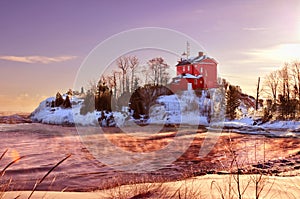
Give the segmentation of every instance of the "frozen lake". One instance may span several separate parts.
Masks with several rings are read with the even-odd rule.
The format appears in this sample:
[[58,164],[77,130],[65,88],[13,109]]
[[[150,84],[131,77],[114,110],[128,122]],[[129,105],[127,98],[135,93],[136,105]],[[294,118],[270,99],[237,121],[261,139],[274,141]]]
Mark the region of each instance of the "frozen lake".
[[[202,128],[196,131],[187,128],[185,134],[179,138],[185,140],[189,136],[197,134],[188,150],[176,161],[157,171],[149,173],[133,174],[117,171],[110,167],[100,162],[87,150],[86,146],[82,143],[75,127],[66,127],[33,123],[23,124],[0,124],[1,148],[0,146],[1,153],[8,149],[8,151],[5,156],[0,162],[0,168],[3,168],[17,156],[26,156],[8,168],[4,175],[0,180],[4,183],[11,179],[12,181],[9,189],[14,190],[32,190],[36,181],[40,179],[57,163],[69,154],[73,155],[55,169],[38,188],[38,190],[75,191],[89,191],[117,185],[134,181],[169,180],[180,178],[192,172],[196,173],[203,172],[210,170],[221,170],[227,167],[232,157],[226,151],[229,145],[240,155],[242,161],[247,162],[267,160],[286,157],[290,154],[294,154],[300,151],[300,142],[298,138],[267,138],[259,135],[233,134],[223,133],[212,151],[205,158],[199,158],[198,153],[206,134]],[[142,141],[124,135],[114,128],[108,128],[112,132],[109,136],[111,142],[124,149],[139,153],[156,150],[168,144],[174,137],[174,128],[169,128],[165,133],[154,139],[153,138]],[[91,142],[100,143],[99,140],[91,140]]]

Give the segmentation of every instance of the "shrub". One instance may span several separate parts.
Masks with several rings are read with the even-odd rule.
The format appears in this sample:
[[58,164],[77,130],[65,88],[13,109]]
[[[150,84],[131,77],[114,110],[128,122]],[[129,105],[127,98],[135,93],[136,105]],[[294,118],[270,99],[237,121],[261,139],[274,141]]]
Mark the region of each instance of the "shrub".
[[135,119],[139,119],[142,115],[146,115],[144,116],[149,117],[149,113],[150,107],[157,103],[156,102],[156,101],[159,96],[166,95],[170,95],[174,93],[166,87],[165,86],[157,85],[149,85],[149,84],[142,87],[137,88],[130,98],[130,103],[129,107],[134,111],[133,116]]
[[95,109],[95,103],[94,94],[91,92],[87,92],[86,96],[85,97],[84,101],[81,107],[80,112],[81,115],[85,115],[89,112],[93,112]]

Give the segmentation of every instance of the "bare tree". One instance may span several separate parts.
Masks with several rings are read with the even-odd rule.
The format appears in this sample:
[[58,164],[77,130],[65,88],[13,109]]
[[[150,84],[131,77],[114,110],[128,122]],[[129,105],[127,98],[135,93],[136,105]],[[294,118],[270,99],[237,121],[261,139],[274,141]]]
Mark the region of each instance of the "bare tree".
[[136,68],[138,67],[139,63],[139,61],[137,57],[135,56],[131,56],[133,57],[129,57],[130,66],[131,72],[131,92],[134,92],[135,74]]
[[123,57],[118,58],[117,61],[118,68],[120,68],[122,72],[122,91],[120,91],[124,93],[127,86],[126,85],[127,81],[126,83],[127,71],[129,67],[129,62],[128,57],[123,56]]
[[276,103],[277,95],[279,84],[279,71],[277,70],[275,71],[274,71],[269,74],[265,77],[265,83],[264,81],[265,87],[268,89],[266,90],[270,90],[272,98],[273,98],[273,102]]
[[89,80],[88,82],[87,89],[88,90],[92,93],[95,94],[97,90],[97,82],[94,78],[93,80]]
[[300,91],[300,63],[296,61],[292,63],[284,63],[284,66],[280,70],[272,72],[265,77],[265,87],[267,87],[271,94],[274,102],[276,102],[276,106],[270,106],[274,111],[273,107],[277,110],[280,115],[277,116],[283,119],[292,119],[296,117],[298,113],[299,109]]
[[287,63],[285,63],[283,67],[280,71],[279,73],[280,75],[280,79],[281,91],[279,96],[278,94],[278,101],[279,105],[280,117],[283,119],[293,118],[295,115],[296,108],[296,104],[294,99],[291,99],[291,82],[292,84],[289,68],[289,64]]
[[279,75],[281,83],[281,92],[282,96],[286,98],[288,101],[290,98],[290,76],[288,68],[289,64],[287,63],[285,63],[283,68],[279,71]]
[[156,85],[160,84],[161,85],[166,84],[169,78],[169,74],[167,70],[169,67],[169,65],[165,63],[165,61],[162,57],[158,57],[150,60],[148,62],[149,67],[152,72],[153,75],[152,80],[153,78],[153,83]]
[[117,73],[118,72],[114,71],[113,70],[112,75],[109,75],[106,77],[108,86],[113,92],[111,93],[113,93],[113,97],[116,97],[117,83],[117,76],[116,78]]
[[298,97],[298,100],[300,100],[300,62],[295,61],[295,62],[292,63],[292,70],[291,72],[293,77],[294,83],[294,87],[295,97]]
[[151,71],[150,71],[149,67],[145,66],[144,65],[141,71],[142,75],[143,73],[143,78],[142,78],[144,86],[145,85],[150,83],[149,79],[150,79],[149,75]]

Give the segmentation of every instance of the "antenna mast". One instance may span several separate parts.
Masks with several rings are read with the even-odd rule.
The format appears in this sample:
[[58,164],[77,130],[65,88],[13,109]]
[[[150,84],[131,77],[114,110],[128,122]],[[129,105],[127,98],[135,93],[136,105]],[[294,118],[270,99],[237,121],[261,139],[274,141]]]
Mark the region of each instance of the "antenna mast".
[[187,40],[186,47],[187,48],[186,50],[187,54],[186,52],[187,60],[190,55],[190,44]]
[[186,43],[186,51],[182,53],[182,56],[186,56],[186,58],[187,60],[190,54],[190,45],[188,41]]

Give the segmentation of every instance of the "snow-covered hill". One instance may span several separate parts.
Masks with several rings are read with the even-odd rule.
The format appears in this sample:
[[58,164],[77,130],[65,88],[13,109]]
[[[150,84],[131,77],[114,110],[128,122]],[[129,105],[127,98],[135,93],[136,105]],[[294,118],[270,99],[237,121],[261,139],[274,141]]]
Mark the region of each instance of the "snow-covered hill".
[[[80,112],[81,107],[84,100],[81,98],[75,96],[71,96],[70,99],[73,108],[51,107],[52,102],[55,101],[55,97],[50,97],[40,103],[40,104],[31,114],[31,121],[48,124],[63,125],[75,125],[75,124],[87,126],[90,125],[96,125],[100,122],[98,120],[102,115],[102,113],[97,111],[87,113],[86,115],[81,115]],[[117,113],[104,113],[107,118],[112,114],[113,114],[118,125],[123,125],[125,118],[124,114]],[[62,96],[65,100],[66,95]]]
[[[151,107],[149,119],[142,122],[154,124],[177,124],[208,125],[208,121],[207,116],[210,104],[210,100],[205,92],[202,93],[201,97],[196,96],[194,92],[186,91],[179,95],[160,96],[157,100],[157,104]],[[32,121],[48,124],[65,125],[74,125],[75,123],[81,125],[97,125],[103,113],[96,111],[82,115],[80,114],[80,110],[83,103],[83,99],[79,97],[74,96],[70,97],[72,108],[51,107],[51,105],[55,99],[54,97],[50,97],[40,103],[40,105],[32,112],[31,117]],[[107,113],[104,115],[108,118],[112,114],[117,126],[122,126],[131,123],[127,120],[133,120],[128,113],[114,111],[113,113]],[[62,96],[65,100],[66,95]],[[105,125],[104,123],[100,125]]]
[[[213,115],[213,103],[217,103],[213,99],[214,91],[204,91],[200,94],[196,95],[193,91],[186,91],[180,94],[164,96],[159,97],[156,104],[150,108],[149,119],[142,121],[144,123],[149,124],[176,124],[199,125],[207,126],[209,130],[212,126],[216,126],[228,129],[233,129],[237,132],[245,133],[266,134],[278,136],[299,136],[300,128],[300,121],[274,121],[259,125],[256,124],[255,120],[260,117],[259,115],[262,110],[254,111],[253,107],[254,99],[250,97],[244,96],[238,109],[237,119],[230,121],[223,118],[212,119],[210,115]],[[31,115],[31,120],[34,122],[38,122],[47,124],[64,125],[81,125],[86,126],[91,125],[95,126],[100,124],[102,126],[125,126],[130,125],[134,121],[138,123],[141,122],[133,119],[130,115],[130,113],[114,111],[113,113],[103,113],[96,111],[81,116],[80,111],[81,107],[84,100],[76,95],[69,98],[73,108],[51,107],[52,101],[56,100],[54,97],[50,97],[40,103],[40,104]],[[104,118],[111,118],[113,115],[113,121],[108,122],[106,119],[102,120],[98,118],[102,118],[104,114]],[[65,100],[66,95],[62,96]]]

